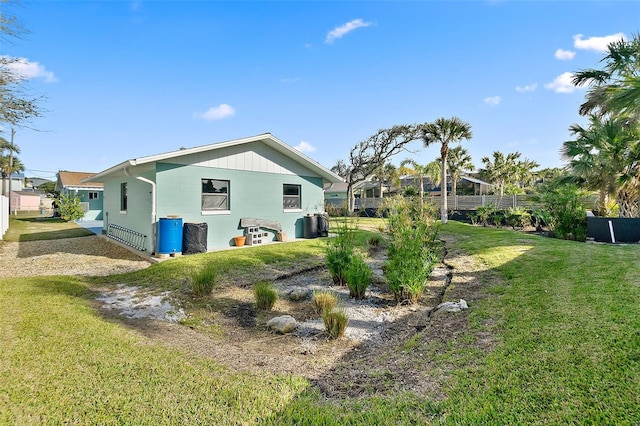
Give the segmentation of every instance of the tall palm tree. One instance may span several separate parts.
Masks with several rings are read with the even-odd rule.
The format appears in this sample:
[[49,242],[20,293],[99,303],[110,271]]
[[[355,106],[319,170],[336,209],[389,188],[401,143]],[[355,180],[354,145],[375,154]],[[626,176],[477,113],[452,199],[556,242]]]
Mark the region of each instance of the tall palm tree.
[[438,142],[441,144],[440,155],[442,169],[441,174],[441,182],[443,189],[441,192],[441,216],[442,224],[446,224],[448,219],[447,192],[446,188],[447,164],[450,143],[460,142],[463,140],[468,140],[472,138],[471,126],[457,117],[453,117],[449,119],[443,118],[439,118],[434,122],[423,125],[422,130],[422,137],[425,148],[433,143]]
[[396,184],[398,180],[398,170],[394,164],[386,162],[382,166],[378,167],[374,173],[373,180],[379,181],[379,188],[380,198],[384,198],[384,187],[385,185],[390,189],[392,185]]
[[460,179],[464,171],[472,171],[476,168],[472,162],[471,156],[465,148],[461,146],[457,146],[449,150],[448,161],[449,173],[451,177],[452,187],[451,195],[456,196],[457,194],[457,183]]
[[636,123],[623,118],[615,117],[602,118],[596,115],[590,115],[590,125],[585,128],[576,124],[570,127],[571,134],[576,135],[576,140],[566,141],[563,145],[562,154],[569,159],[569,167],[576,182],[580,183],[587,189],[599,191],[599,209],[605,212],[609,195],[615,196],[619,207],[619,212],[622,217],[638,217],[638,199],[640,195],[640,131]]
[[[11,129],[11,141],[8,141],[4,138],[0,136],[0,170],[2,177],[2,194],[7,195],[6,182],[7,176],[10,176],[13,172],[25,170],[22,164],[13,154],[20,154],[20,149],[13,141],[13,137],[15,133],[14,129]],[[5,151],[8,151],[8,155],[4,155]]]

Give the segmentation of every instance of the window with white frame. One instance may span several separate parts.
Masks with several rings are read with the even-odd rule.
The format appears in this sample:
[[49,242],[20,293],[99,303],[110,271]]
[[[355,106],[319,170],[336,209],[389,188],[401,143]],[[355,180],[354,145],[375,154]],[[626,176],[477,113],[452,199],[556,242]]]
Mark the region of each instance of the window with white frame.
[[211,179],[201,179],[202,189],[202,196],[201,207],[202,211],[226,211],[230,210],[229,205],[229,196],[230,180]]
[[283,208],[286,210],[299,210],[301,207],[301,185],[285,184],[283,186]]

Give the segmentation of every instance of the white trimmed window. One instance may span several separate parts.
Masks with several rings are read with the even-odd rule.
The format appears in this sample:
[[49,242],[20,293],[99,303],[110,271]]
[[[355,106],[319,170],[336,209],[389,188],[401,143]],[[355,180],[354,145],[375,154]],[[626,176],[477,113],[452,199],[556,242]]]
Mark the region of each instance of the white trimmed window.
[[226,180],[212,179],[201,179],[202,189],[202,198],[201,207],[202,211],[226,211],[230,210],[229,205],[229,195],[230,181]]
[[299,210],[301,207],[301,185],[285,184],[283,186],[283,208],[286,210]]

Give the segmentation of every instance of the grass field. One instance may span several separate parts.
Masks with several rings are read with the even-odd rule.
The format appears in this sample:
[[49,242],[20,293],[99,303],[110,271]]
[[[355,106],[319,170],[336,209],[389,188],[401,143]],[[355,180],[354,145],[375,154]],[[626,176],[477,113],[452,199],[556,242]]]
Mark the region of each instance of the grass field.
[[[449,249],[467,253],[473,257],[490,296],[470,307],[467,313],[472,329],[491,333],[496,344],[490,352],[471,352],[465,347],[448,346],[434,359],[416,361],[416,370],[426,361],[449,370],[443,399],[419,397],[408,392],[375,397],[327,401],[305,378],[289,375],[235,373],[210,360],[173,350],[149,340],[135,330],[102,317],[92,308],[89,290],[101,280],[67,277],[0,279],[0,424],[310,424],[605,424],[640,425],[640,247],[635,245],[595,245],[556,240],[506,230],[483,228],[450,222],[439,230],[450,241]],[[322,262],[323,245],[318,239],[288,244],[260,247],[260,251],[236,250],[186,257],[154,265],[143,271],[118,276],[116,281],[177,291],[192,269],[214,261],[224,266],[225,274],[255,274],[264,265]],[[417,358],[433,355],[429,341],[417,339],[407,343]],[[75,231],[54,230],[52,235],[59,236]]]

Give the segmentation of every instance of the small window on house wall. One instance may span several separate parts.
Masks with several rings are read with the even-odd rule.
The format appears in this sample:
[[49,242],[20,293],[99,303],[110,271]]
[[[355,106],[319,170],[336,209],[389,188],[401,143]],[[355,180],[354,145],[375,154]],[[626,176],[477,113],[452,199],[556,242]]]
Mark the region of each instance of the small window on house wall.
[[88,195],[88,199],[90,200],[94,200],[98,199],[98,192],[89,192]]
[[123,213],[127,211],[127,183],[121,183],[120,190],[120,200],[121,204],[120,209]]
[[201,208],[203,212],[212,212],[229,211],[229,191],[230,183],[228,180],[210,179],[201,179],[202,189],[202,197]]
[[300,210],[301,206],[301,185],[283,184],[283,208],[286,210]]

